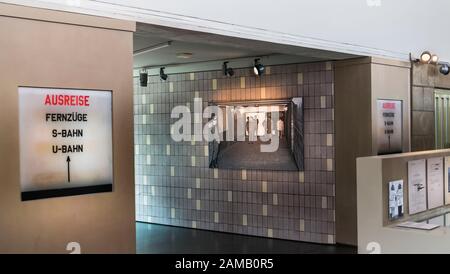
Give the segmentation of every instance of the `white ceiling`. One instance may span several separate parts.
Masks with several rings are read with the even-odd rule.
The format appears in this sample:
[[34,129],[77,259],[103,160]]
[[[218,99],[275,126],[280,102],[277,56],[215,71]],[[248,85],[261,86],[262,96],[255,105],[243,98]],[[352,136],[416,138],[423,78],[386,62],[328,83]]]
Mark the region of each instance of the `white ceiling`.
[[[334,60],[350,58],[356,56],[347,54],[321,50],[298,47],[230,37],[191,31],[138,23],[136,32],[134,35],[134,51],[170,41],[173,41],[170,46],[146,53],[140,54],[134,57],[134,67],[153,67],[220,60],[227,60],[246,57],[276,55],[283,55],[292,56],[295,62],[308,62],[326,60]],[[186,59],[177,58],[177,53],[187,53],[193,53],[192,58]]]

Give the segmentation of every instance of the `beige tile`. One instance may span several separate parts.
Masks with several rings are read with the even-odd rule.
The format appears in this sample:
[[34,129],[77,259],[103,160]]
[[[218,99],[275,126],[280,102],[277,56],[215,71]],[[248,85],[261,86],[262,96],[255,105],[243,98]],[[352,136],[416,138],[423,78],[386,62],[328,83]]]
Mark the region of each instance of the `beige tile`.
[[331,134],[327,134],[326,137],[326,145],[328,146],[332,146],[333,144],[333,135]]
[[142,124],[145,124],[143,125],[147,124],[147,118],[146,120],[147,116],[145,115],[143,115],[142,118]]
[[244,168],[241,172],[242,176],[242,180],[247,180],[247,173],[245,169]]
[[326,209],[327,207],[327,197],[322,197],[322,209]]
[[174,86],[173,82],[169,82],[169,92],[174,92]]
[[266,75],[270,75],[271,73],[271,68],[272,67],[269,66],[265,67],[265,73]]
[[173,166],[171,166],[171,175],[172,177],[175,176],[175,167]]
[[327,159],[326,161],[327,167],[327,171],[333,171],[333,159]]
[[166,145],[166,155],[170,155],[171,153],[171,149],[170,145]]
[[245,77],[240,77],[240,88],[243,89],[246,87],[246,81]]
[[328,235],[328,244],[334,244],[334,235]]
[[277,194],[273,194],[273,199],[272,197],[273,202],[273,205],[278,205],[278,195]]
[[263,216],[267,216],[267,209],[268,211],[267,205],[263,205],[262,208],[262,212]]
[[219,222],[219,212],[214,212],[214,222],[217,223]]
[[267,191],[267,182],[266,181],[262,181],[262,192],[266,193]]
[[151,195],[154,196],[156,195],[156,190],[155,186],[151,186]]
[[151,144],[151,135],[147,135],[146,138],[146,144],[149,145]]
[[188,199],[192,199],[192,190],[193,189],[189,188],[188,187],[187,194]]
[[208,146],[204,146],[204,156],[207,157],[209,156],[209,150]]
[[304,181],[304,172],[299,172],[299,181],[300,183],[304,183],[305,179]]
[[148,183],[148,177],[144,175],[143,178],[143,185],[147,185]]
[[332,62],[326,62],[326,70],[332,70]]
[[172,219],[176,217],[176,209],[175,208],[171,208],[171,217]]
[[219,175],[218,177],[218,170],[216,167],[213,172],[214,172],[214,178],[217,179],[218,179]]
[[298,73],[297,76],[297,83],[298,85],[302,85],[303,83],[303,73]]
[[195,80],[195,74],[194,73],[190,73],[190,79],[191,81]]
[[305,220],[301,219],[300,220],[300,224],[299,228],[301,232],[304,232],[305,230]]
[[217,79],[213,79],[212,82],[212,88],[213,90],[217,90]]
[[191,165],[192,167],[196,166],[196,157],[195,156],[191,156]]
[[273,236],[273,229],[270,229],[270,227],[267,231],[267,237],[268,237],[272,238]]
[[200,200],[196,200],[196,210],[201,210],[201,201]]
[[228,202],[232,202],[232,195],[233,197],[232,191],[228,191]]
[[321,108],[326,108],[326,97],[325,96],[321,96],[320,98]]
[[149,105],[150,109],[150,113],[153,114],[154,112],[154,104],[151,104]]
[[146,104],[146,96],[144,93],[142,96],[142,104]]
[[196,187],[197,189],[201,188],[201,182],[200,178],[196,178]]
[[146,158],[146,163],[147,165],[151,165],[151,155],[147,155]]
[[197,222],[196,221],[192,221],[192,226],[191,224],[192,228],[196,229],[194,228],[197,228]]
[[245,226],[247,226],[247,215],[244,214],[242,217],[242,224]]

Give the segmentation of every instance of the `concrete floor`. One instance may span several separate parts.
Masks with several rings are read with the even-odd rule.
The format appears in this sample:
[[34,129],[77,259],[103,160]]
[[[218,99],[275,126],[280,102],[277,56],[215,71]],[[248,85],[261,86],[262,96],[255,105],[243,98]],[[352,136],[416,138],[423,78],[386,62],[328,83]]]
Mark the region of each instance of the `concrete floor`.
[[244,168],[247,169],[270,170],[280,170],[297,171],[298,169],[289,147],[285,139],[281,139],[278,148],[275,152],[261,152],[261,141],[256,141],[252,142],[248,141],[234,142],[219,153],[218,167],[221,168],[236,169],[240,169]]
[[140,254],[348,254],[356,253],[356,248],[347,246],[335,245],[323,245],[292,241],[265,238],[209,231],[167,226],[154,224],[140,223],[136,223],[137,243],[137,253]]

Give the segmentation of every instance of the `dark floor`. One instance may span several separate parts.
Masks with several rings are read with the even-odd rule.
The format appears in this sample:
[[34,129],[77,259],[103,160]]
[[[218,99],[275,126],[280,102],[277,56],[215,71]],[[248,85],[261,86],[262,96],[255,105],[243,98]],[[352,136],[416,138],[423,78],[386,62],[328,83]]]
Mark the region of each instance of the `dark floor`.
[[264,253],[269,254],[341,254],[356,253],[356,248],[347,246],[335,245],[323,245],[292,241],[265,238],[209,231],[152,224],[142,223],[136,223],[137,241],[137,253],[140,254],[211,254],[260,254]]

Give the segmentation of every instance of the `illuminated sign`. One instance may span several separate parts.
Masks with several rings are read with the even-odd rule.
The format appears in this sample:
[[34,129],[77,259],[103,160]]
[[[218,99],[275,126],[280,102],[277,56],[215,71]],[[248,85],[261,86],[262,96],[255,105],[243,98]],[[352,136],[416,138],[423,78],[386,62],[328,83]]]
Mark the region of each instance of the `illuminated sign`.
[[20,181],[23,201],[46,198],[112,191],[113,179],[112,128],[112,95],[110,91],[45,88],[19,87],[20,166]]
[[400,153],[402,152],[402,101],[396,100],[377,100],[377,111],[378,119],[377,130],[378,152],[379,155],[385,154]]

